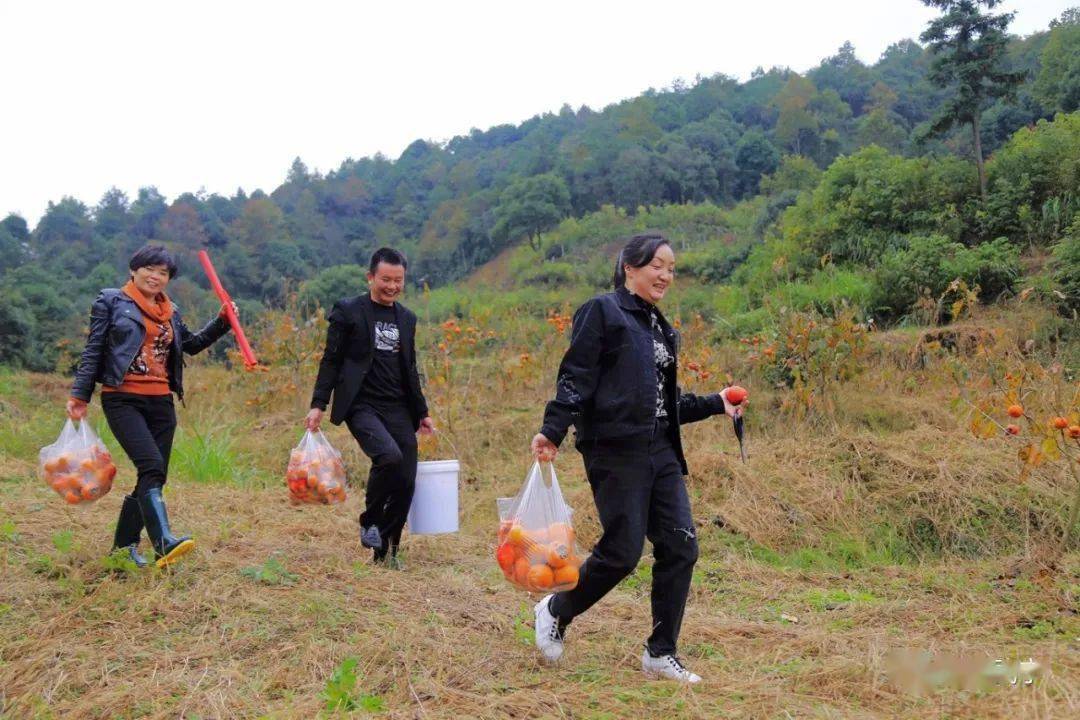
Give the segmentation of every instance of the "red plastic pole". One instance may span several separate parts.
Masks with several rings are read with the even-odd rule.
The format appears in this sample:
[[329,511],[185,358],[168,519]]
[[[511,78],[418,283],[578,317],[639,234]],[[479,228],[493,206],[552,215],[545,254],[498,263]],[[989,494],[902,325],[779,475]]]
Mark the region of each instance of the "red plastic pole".
[[231,298],[221,283],[206,251],[201,249],[198,253],[199,259],[215,293],[224,305],[227,318],[234,333],[247,370],[255,368],[258,364],[254,354],[246,338],[233,307]]

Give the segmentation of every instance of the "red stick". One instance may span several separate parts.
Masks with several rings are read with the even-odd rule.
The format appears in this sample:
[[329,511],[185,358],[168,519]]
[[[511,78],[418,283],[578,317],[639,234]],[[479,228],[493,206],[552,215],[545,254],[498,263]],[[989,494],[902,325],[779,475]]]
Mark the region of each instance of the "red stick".
[[227,318],[234,333],[246,367],[249,371],[258,365],[256,358],[245,336],[233,307],[231,298],[222,285],[209,258],[208,254],[204,249],[198,252],[199,259],[215,293],[224,305]]

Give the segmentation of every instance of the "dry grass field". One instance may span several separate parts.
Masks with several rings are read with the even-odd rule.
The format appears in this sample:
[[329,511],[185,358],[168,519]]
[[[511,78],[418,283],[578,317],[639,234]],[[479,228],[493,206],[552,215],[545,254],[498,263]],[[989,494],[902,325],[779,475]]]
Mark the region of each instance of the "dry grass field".
[[[528,468],[527,442],[536,428],[565,342],[552,323],[482,319],[448,327],[426,325],[422,353],[440,441],[422,448],[423,459],[458,457],[462,464],[460,534],[405,538],[403,572],[376,567],[359,545],[356,525],[368,463],[342,427],[327,430],[359,485],[343,506],[290,506],[282,477],[289,448],[298,441],[312,376],[311,359],[299,351],[290,365],[280,348],[318,334],[318,326],[254,337],[278,364],[271,372],[248,374],[199,359],[191,363],[167,492],[174,529],[194,535],[199,550],[171,571],[136,571],[107,556],[115,517],[134,474],[120,451],[117,489],[91,507],[68,508],[36,476],[36,452],[59,432],[67,377],[8,372],[0,376],[0,718],[306,718],[327,716],[422,718],[1080,718],[1080,552],[1058,552],[1073,485],[1060,462],[1035,466],[1021,481],[1016,450],[1001,438],[977,439],[951,399],[957,385],[946,368],[977,360],[936,346],[917,364],[918,330],[874,336],[857,378],[832,385],[829,413],[802,415],[784,405],[785,395],[753,368],[741,346],[709,345],[706,330],[688,325],[685,358],[715,369],[711,377],[687,377],[690,389],[714,388],[727,372],[749,388],[747,465],[740,463],[729,421],[718,418],[686,428],[691,494],[702,547],[680,644],[685,663],[706,679],[694,688],[643,680],[638,661],[648,629],[649,548],[637,571],[570,630],[564,662],[555,669],[542,666],[532,645],[532,599],[505,583],[492,557],[497,523],[494,498],[515,493]],[[1044,670],[1033,682],[932,683],[919,693],[897,681],[887,658],[902,649],[1004,664],[1034,658]],[[567,445],[555,464],[585,548],[598,536],[597,522],[578,454]],[[1006,313],[988,320],[1023,338],[1024,320]],[[95,401],[90,417],[107,444],[118,451]]]

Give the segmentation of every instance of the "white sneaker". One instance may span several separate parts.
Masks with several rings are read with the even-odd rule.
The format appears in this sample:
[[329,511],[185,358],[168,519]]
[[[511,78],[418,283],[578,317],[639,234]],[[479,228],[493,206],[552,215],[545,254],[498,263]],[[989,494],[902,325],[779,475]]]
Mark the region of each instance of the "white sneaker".
[[540,651],[545,661],[551,664],[557,663],[562,656],[564,647],[562,634],[560,633],[558,619],[549,611],[549,603],[554,594],[549,594],[540,600],[534,607],[535,625],[535,644]]
[[688,684],[695,684],[701,681],[701,677],[685,668],[675,655],[665,655],[658,657],[653,657],[647,648],[642,655],[642,670],[649,679],[669,679]]

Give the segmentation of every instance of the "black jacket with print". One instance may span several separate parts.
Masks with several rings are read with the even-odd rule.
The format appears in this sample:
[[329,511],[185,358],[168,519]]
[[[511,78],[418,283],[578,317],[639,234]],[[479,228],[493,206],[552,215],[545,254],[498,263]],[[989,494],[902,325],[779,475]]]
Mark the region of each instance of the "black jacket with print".
[[[376,347],[376,335],[373,302],[369,293],[337,301],[329,314],[326,344],[316,379],[310,407],[325,411],[332,398],[333,402],[330,419],[333,424],[339,424],[345,420],[348,412],[363,386],[364,380],[371,367]],[[429,413],[423,392],[416,359],[415,340],[417,320],[416,315],[399,302],[394,302],[395,317],[400,333],[400,356],[405,384],[403,392],[415,429]]]
[[[657,376],[654,352],[654,337],[648,312],[628,290],[622,288],[588,300],[574,315],[570,345],[559,367],[555,399],[547,404],[541,432],[556,445],[561,444],[570,426],[576,428],[576,445],[580,448],[599,442],[612,441],[625,442],[648,441],[656,424]],[[668,374],[667,397],[676,399],[670,408],[672,442],[685,475],[687,469],[678,425],[705,419],[725,411],[719,394],[699,396],[679,391],[677,383],[677,369]],[[658,323],[678,361],[679,335],[656,309]]]
[[[71,396],[89,402],[96,384],[114,387],[119,385],[142,347],[146,333],[142,312],[134,301],[119,289],[109,288],[100,292],[91,309],[89,332],[75,375]],[[172,340],[166,365],[170,389],[183,399],[183,354],[197,354],[208,347],[230,330],[227,320],[217,317],[197,332],[191,332],[183,322],[179,307],[173,302],[172,329]]]

